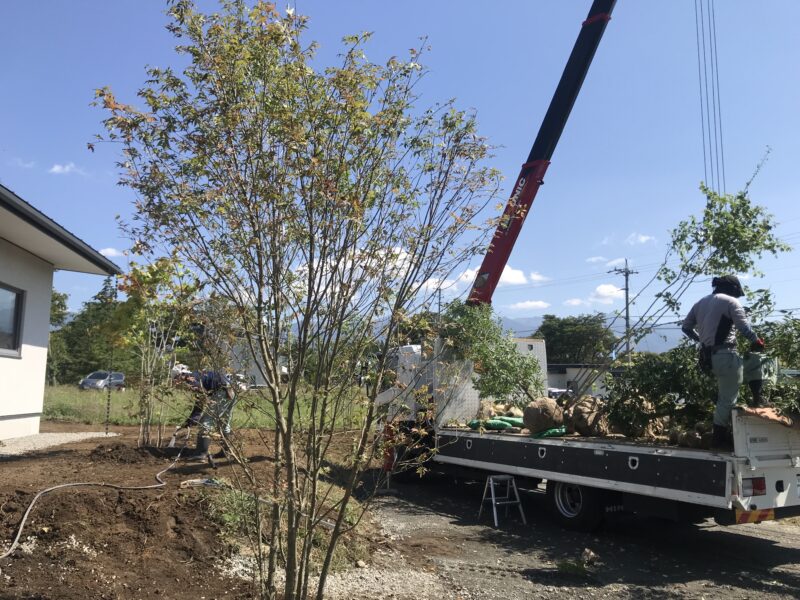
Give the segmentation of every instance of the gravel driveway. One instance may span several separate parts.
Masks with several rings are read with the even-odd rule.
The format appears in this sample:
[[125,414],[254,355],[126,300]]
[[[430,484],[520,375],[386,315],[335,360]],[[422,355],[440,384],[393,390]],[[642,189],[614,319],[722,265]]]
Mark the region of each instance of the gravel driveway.
[[[27,436],[18,437],[0,441],[0,458],[20,455],[49,448],[50,447],[92,438],[104,437],[107,435],[102,432],[85,432],[71,433],[59,432],[57,433],[43,433]],[[112,437],[119,434],[109,432],[108,437]]]
[[[631,517],[617,517],[596,534],[567,532],[550,522],[543,492],[528,490],[522,494],[528,523],[526,527],[511,513],[496,530],[485,512],[480,524],[476,519],[483,483],[458,481],[439,475],[427,483],[396,485],[398,495],[378,498],[375,513],[386,534],[393,538],[401,550],[374,558],[374,565],[385,582],[406,581],[405,589],[386,588],[382,597],[446,600],[503,600],[529,598],[767,598],[796,598],[800,583],[800,526],[782,522],[723,527],[708,522],[699,526],[679,525],[666,521]],[[376,598],[374,589],[352,597]]]

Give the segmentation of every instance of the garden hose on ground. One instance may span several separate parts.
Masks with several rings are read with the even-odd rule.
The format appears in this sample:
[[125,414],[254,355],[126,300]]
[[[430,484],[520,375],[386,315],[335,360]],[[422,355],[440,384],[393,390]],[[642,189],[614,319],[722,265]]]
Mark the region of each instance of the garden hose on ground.
[[0,560],[7,558],[14,552],[18,545],[27,519],[37,501],[43,496],[49,493],[60,489],[82,487],[101,487],[115,489],[121,491],[132,491],[154,489],[164,487],[167,483],[160,477],[165,473],[173,468],[180,459],[182,453],[188,444],[189,439],[188,434],[185,442],[171,464],[159,472],[154,476],[158,483],[150,485],[140,486],[125,486],[101,482],[81,482],[60,484],[42,490],[36,494],[29,504],[19,524],[17,533],[10,547],[4,554],[0,555]]

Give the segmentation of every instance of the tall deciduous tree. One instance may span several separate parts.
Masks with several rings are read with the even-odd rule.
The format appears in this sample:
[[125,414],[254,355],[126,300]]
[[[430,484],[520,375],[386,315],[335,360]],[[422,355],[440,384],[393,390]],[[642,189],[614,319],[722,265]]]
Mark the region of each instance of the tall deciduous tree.
[[[137,252],[176,256],[185,263],[206,291],[226,300],[235,309],[237,330],[266,384],[258,400],[275,416],[273,476],[265,482],[243,460],[242,468],[257,508],[272,506],[257,522],[266,530],[255,535],[262,596],[277,596],[276,570],[285,569],[285,598],[304,598],[311,592],[311,550],[321,535],[329,541],[321,565],[317,597],[321,599],[335,544],[351,525],[345,520],[355,486],[377,448],[373,433],[377,412],[354,383],[368,355],[380,344],[378,371],[366,398],[374,400],[400,320],[425,303],[433,281],[441,281],[485,245],[485,230],[472,224],[475,214],[495,195],[497,173],[481,165],[490,149],[476,131],[475,117],[448,104],[420,107],[415,90],[424,72],[417,49],[405,61],[394,57],[384,64],[370,63],[363,50],[368,34],[346,38],[339,65],[322,69],[314,57],[315,45],[304,42],[305,18],[260,1],[251,10],[240,0],[226,1],[222,14],[202,15],[189,0],[172,3],[170,30],[181,39],[184,69],[151,68],[140,94],[143,110],[118,102],[109,88],[97,91],[98,102],[108,111],[106,139],[122,143],[121,182],[137,192],[136,217],[129,227]],[[344,494],[334,499],[324,473],[335,419],[355,403],[361,418],[343,467]],[[288,383],[280,381],[286,357],[290,360]],[[332,530],[319,530],[322,520],[333,520]]]
[[[136,369],[136,365],[123,343],[124,323],[118,320],[116,312],[119,304],[113,279],[106,277],[100,291],[89,301],[84,303],[79,311],[66,323],[66,316],[62,326],[51,334],[50,344],[53,354],[49,360],[50,380],[62,383],[76,383],[82,377],[95,370],[112,368],[130,374],[132,368]],[[56,313],[51,313],[51,319],[61,317],[57,309]]]
[[68,309],[67,304],[68,298],[68,294],[59,292],[53,288],[51,296],[50,319],[50,333],[48,343],[47,372],[47,381],[52,385],[57,385],[62,369],[62,365],[67,358],[67,348],[63,336],[59,334],[59,330],[63,327],[67,320],[68,316]]
[[770,354],[776,357],[783,367],[795,369],[800,368],[800,319],[788,313],[782,320],[758,323],[758,333],[765,339]]
[[548,363],[599,363],[605,361],[617,341],[615,335],[607,328],[606,317],[602,314],[598,313],[559,318],[554,315],[544,315],[541,325],[533,335],[545,338]]

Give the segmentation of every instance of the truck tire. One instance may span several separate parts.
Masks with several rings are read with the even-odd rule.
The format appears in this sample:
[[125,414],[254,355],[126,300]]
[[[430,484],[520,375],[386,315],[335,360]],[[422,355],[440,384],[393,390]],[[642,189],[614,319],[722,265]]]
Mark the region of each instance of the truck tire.
[[547,480],[546,493],[550,508],[556,519],[562,527],[578,531],[591,532],[596,530],[602,523],[605,511],[602,491],[595,488],[570,483]]

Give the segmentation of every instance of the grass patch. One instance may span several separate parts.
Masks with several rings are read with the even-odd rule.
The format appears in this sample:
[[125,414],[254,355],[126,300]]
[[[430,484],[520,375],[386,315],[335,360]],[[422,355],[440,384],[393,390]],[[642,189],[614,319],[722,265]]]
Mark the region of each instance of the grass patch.
[[[220,525],[223,538],[227,544],[245,556],[254,552],[251,540],[256,539],[256,501],[254,495],[248,492],[227,487],[207,492],[207,512],[209,517]],[[331,567],[332,572],[349,569],[359,560],[368,561],[371,553],[369,545],[369,526],[363,521],[357,528],[344,534],[340,539],[334,551]],[[312,535],[311,570],[312,574],[317,574],[326,553],[329,542],[329,530],[321,526],[315,529]],[[349,525],[354,525],[362,509],[356,498],[350,498],[345,520]],[[270,504],[263,500],[261,506],[262,531],[265,536],[270,530]],[[328,502],[343,495],[343,490],[337,486],[328,496]],[[270,540],[264,540],[266,547],[270,544]]]
[[[82,391],[76,386],[60,385],[46,387],[44,396],[43,417],[47,419],[91,424],[106,423],[107,392],[90,390]],[[111,400],[109,416],[109,422],[116,425],[134,425],[138,423],[135,405],[138,395],[137,390],[127,389],[123,391],[115,391],[111,393]]]
[[[61,385],[45,387],[43,414],[45,419],[92,424],[105,424],[108,399],[108,392],[104,390],[81,390],[76,386]],[[184,421],[189,414],[194,402],[193,398],[187,391],[175,390],[171,395],[154,403],[154,422],[166,425],[176,425]],[[110,425],[138,425],[139,388],[130,387],[122,391],[111,391],[108,416]]]
[[[76,386],[59,385],[45,387],[43,414],[44,419],[93,424],[106,423],[107,391],[81,390]],[[232,426],[237,429],[244,428],[274,428],[275,422],[272,406],[259,389],[240,393],[233,415]],[[154,424],[175,425],[183,422],[191,411],[195,397],[187,390],[175,389],[165,396],[154,400]],[[138,425],[139,389],[134,387],[129,387],[122,391],[112,391],[108,423],[115,425]],[[350,410],[342,411],[336,421],[336,429],[346,429],[358,423],[365,404],[361,402],[354,402]],[[308,414],[309,396],[300,396],[301,429],[303,426],[302,419]]]

